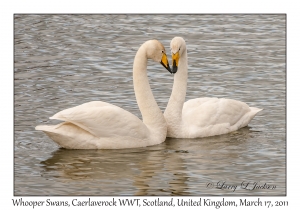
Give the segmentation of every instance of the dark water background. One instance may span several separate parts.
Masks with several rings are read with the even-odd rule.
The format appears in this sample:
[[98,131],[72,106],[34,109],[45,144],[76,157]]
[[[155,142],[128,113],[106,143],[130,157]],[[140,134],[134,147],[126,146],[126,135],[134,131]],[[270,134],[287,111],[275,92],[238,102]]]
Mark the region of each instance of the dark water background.
[[[15,139],[14,162],[14,195],[257,195],[286,195],[286,60],[285,39],[286,15],[14,15],[14,118]],[[58,111],[90,101],[97,100],[108,102],[121,107],[140,117],[140,112],[136,103],[132,81],[132,64],[137,49],[144,41],[156,38],[165,45],[170,60],[170,41],[175,36],[182,36],[187,42],[189,61],[189,74],[187,100],[200,97],[224,97],[243,101],[249,105],[264,109],[251,122],[248,127],[226,135],[199,139],[168,139],[162,144],[146,148],[115,150],[62,150],[43,133],[33,129],[37,124],[54,124],[48,118]],[[164,110],[172,90],[173,77],[158,64],[149,61],[148,74],[153,93],[160,108]],[[277,188],[247,190],[240,187],[242,182],[249,183],[249,189],[256,182],[260,185],[271,185]],[[228,189],[217,189],[218,182],[238,186],[236,190]]]

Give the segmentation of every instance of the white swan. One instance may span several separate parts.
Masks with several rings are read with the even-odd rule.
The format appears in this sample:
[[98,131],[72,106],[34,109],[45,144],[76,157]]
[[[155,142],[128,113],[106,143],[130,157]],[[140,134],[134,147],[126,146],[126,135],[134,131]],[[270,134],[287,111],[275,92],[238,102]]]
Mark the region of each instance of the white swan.
[[167,69],[171,72],[165,50],[164,46],[157,40],[151,40],[144,43],[137,52],[134,60],[133,71],[133,80],[136,99],[142,115],[143,122],[137,117],[125,110],[111,104],[100,101],[95,101],[87,103],[71,108],[59,112],[49,119],[66,121],[57,125],[39,125],[34,129],[44,131],[49,137],[63,148],[72,149],[117,149],[143,147],[162,143],[166,140],[167,126],[163,114],[156,102],[151,91],[147,76],[147,60],[151,59],[162,64]]
[[168,128],[167,135],[168,137],[179,138],[191,138],[204,137],[225,134],[239,129],[248,125],[248,124],[258,112],[262,110],[254,107],[250,107],[243,102],[230,99],[206,98],[197,98],[185,102],[188,75],[187,52],[186,45],[184,39],[180,37],[174,37],[170,44],[171,48],[173,68],[171,72],[175,73],[174,78],[174,82],[172,92],[166,109],[164,113]]

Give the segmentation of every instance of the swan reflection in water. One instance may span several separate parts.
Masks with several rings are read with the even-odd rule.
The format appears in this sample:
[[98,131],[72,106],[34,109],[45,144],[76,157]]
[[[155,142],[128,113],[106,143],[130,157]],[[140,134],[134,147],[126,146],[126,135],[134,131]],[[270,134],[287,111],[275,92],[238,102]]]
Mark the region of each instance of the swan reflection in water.
[[[70,187],[78,182],[84,182],[86,188],[79,192],[67,192],[68,195],[92,195],[111,195],[189,195],[208,194],[214,194],[213,189],[209,190],[206,187],[206,183],[220,177],[220,174],[224,174],[224,178],[229,177],[235,181],[232,165],[244,154],[247,149],[247,141],[253,140],[252,135],[256,134],[248,126],[237,131],[225,135],[210,137],[199,139],[175,139],[169,138],[162,144],[149,147],[118,150],[73,150],[59,149],[53,153],[51,158],[41,162],[43,168],[45,169],[42,176],[46,178],[59,179],[63,182],[68,183]],[[241,170],[247,173],[247,166],[243,165]],[[217,190],[216,193],[224,193],[224,191]],[[235,171],[238,165],[235,165]]]

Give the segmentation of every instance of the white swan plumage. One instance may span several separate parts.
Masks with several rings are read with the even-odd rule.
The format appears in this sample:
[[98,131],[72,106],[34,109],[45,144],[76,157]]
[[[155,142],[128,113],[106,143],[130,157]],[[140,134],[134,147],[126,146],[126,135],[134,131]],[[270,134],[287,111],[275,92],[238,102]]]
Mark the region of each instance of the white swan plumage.
[[78,106],[61,111],[49,118],[51,119],[62,120],[63,122],[57,125],[40,125],[35,128],[44,132],[55,142],[63,148],[72,149],[117,149],[143,147],[162,143],[166,138],[167,128],[165,120],[162,112],[159,108],[154,98],[148,81],[147,72],[147,60],[151,59],[162,64],[165,68],[171,72],[165,50],[164,46],[157,40],[149,40],[142,45],[137,52],[134,60],[133,71],[133,80],[136,99],[142,115],[143,121],[129,112],[117,106],[105,102],[99,101],[88,102]]
[[205,137],[219,135],[231,132],[243,127],[247,126],[257,113],[262,110],[254,107],[249,107],[246,103],[239,101],[230,99],[218,98],[198,98],[186,101],[185,101],[188,73],[188,67],[187,50],[185,40],[179,36],[172,39],[170,46],[172,54],[172,72],[175,73],[172,91],[167,107],[164,113],[168,128],[167,135],[168,137],[179,138],[192,138]]

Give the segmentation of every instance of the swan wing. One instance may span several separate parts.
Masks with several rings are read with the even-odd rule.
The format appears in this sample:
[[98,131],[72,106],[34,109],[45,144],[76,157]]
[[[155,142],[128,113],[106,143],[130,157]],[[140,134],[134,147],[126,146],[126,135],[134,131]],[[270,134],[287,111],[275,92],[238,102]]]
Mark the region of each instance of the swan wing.
[[148,133],[148,129],[144,123],[137,117],[129,112],[117,106],[107,103],[99,101],[94,101],[61,111],[49,118],[51,119],[55,119],[64,121],[72,123],[85,130],[97,137],[110,137],[115,136],[130,137],[142,139],[147,137]]
[[261,109],[254,108],[250,107],[245,103],[240,101],[230,99],[226,99],[222,98],[221,99],[215,98],[197,98],[188,101],[184,103],[183,110],[183,120],[189,124],[194,125],[198,127],[204,127],[220,125],[229,127],[233,126],[242,127],[247,125],[257,112],[261,111]]

